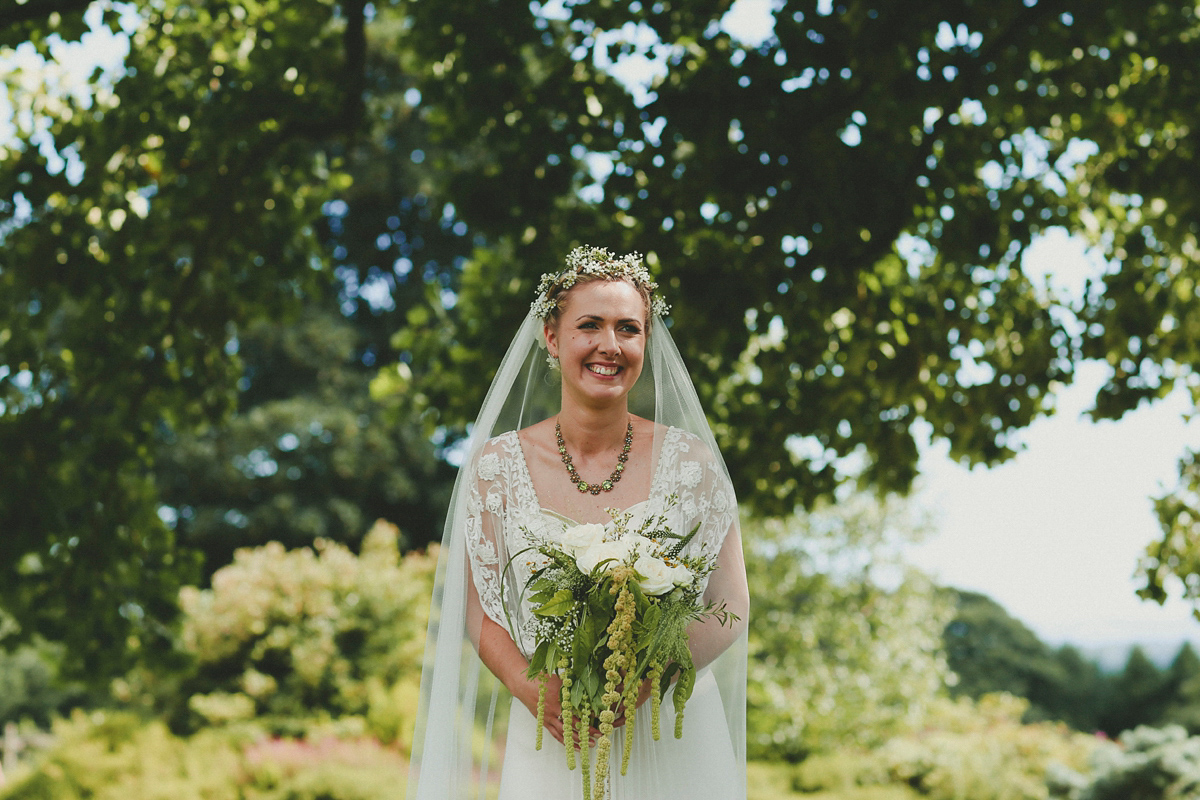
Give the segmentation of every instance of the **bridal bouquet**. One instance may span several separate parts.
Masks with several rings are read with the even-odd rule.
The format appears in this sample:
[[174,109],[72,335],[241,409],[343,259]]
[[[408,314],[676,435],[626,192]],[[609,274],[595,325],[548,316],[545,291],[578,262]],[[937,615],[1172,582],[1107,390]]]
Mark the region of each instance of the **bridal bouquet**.
[[[700,595],[704,580],[716,566],[715,556],[692,556],[683,554],[700,525],[684,535],[671,531],[664,514],[648,518],[634,529],[631,513],[607,509],[613,521],[608,525],[586,524],[569,527],[555,539],[530,536],[536,567],[525,588],[533,607],[532,633],[537,645],[527,675],[539,680],[537,749],[541,749],[548,676],[556,674],[562,679],[561,702],[568,768],[574,769],[576,743],[580,743],[584,797],[603,798],[615,720],[624,713],[626,730],[620,771],[625,774],[630,756],[635,712],[641,683],[650,681],[652,734],[658,740],[660,703],[674,679],[675,737],[681,738],[684,708],[694,686],[696,670],[688,648],[688,624],[711,615],[725,624],[735,617],[721,605],[705,605]],[[584,744],[593,721],[598,723],[597,758],[594,788],[589,794],[589,759]]]

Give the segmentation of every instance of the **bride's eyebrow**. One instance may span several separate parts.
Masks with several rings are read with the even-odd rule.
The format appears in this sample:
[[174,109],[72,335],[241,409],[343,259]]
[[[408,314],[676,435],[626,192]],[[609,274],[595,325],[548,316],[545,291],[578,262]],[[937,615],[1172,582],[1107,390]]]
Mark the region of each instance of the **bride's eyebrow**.
[[[585,320],[594,321],[604,321],[605,317],[595,314],[583,314],[576,318],[576,322]],[[642,324],[644,323],[636,318],[621,318],[616,321],[619,323],[631,323]]]

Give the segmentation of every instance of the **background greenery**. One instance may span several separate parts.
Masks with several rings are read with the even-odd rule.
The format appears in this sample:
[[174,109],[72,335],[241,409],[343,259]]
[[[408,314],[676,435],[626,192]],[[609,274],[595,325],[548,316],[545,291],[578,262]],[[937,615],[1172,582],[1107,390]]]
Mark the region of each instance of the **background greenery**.
[[[1112,675],[1070,648],[1050,649],[987,598],[942,589],[904,568],[895,552],[922,527],[896,499],[915,478],[914,422],[923,421],[960,461],[991,464],[1010,456],[1014,434],[1044,413],[1085,357],[1110,364],[1094,415],[1112,419],[1179,386],[1199,392],[1195,181],[1200,19],[1191,4],[1137,0],[986,2],[795,1],[775,4],[773,37],[745,43],[720,28],[730,0],[547,3],[290,0],[33,0],[0,8],[0,81],[14,113],[0,161],[0,713],[29,737],[53,724],[58,745],[9,790],[15,798],[157,793],[297,797],[391,791],[405,745],[429,565],[461,436],[539,276],[580,241],[643,251],[674,305],[672,324],[744,502],[754,604],[750,737],[757,790],[848,797],[1136,797],[1191,786],[1200,694],[1195,653],[1185,648],[1164,668],[1137,651]],[[1200,475],[1192,453],[1182,462],[1180,488],[1155,500],[1164,531],[1141,563],[1145,597],[1200,593]],[[1056,225],[1086,238],[1110,266],[1076,301],[1059,297],[1022,274],[1020,256],[1039,233]],[[91,25],[122,31],[131,47],[122,67],[69,88],[56,61]],[[650,84],[634,87],[613,76],[644,57],[655,61]]]

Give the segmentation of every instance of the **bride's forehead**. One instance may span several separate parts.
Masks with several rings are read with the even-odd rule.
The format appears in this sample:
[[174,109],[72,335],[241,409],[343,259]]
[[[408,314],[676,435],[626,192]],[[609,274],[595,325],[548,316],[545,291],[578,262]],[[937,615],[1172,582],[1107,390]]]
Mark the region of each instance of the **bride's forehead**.
[[566,293],[565,305],[577,312],[605,311],[631,313],[641,316],[645,314],[645,302],[638,290],[629,282],[621,280],[608,281],[600,280],[584,282],[573,287]]

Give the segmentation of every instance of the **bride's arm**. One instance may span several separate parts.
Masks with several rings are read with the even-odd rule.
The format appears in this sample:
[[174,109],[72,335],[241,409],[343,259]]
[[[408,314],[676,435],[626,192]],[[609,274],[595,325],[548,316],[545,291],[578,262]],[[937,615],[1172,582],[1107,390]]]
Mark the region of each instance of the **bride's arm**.
[[[484,612],[472,581],[468,581],[467,622],[480,657],[484,664],[529,711],[532,715],[537,716],[539,682],[526,676],[529,664],[505,628],[495,622]],[[544,711],[544,726],[560,743],[564,741],[563,726],[561,718],[561,681],[555,674],[548,677]]]
[[725,537],[718,555],[717,565],[711,575],[704,597],[706,603],[724,604],[725,610],[738,617],[723,625],[719,619],[710,616],[692,623],[689,629],[689,645],[697,669],[707,666],[736,641],[746,628],[749,610],[749,593],[738,525],[736,520]]

